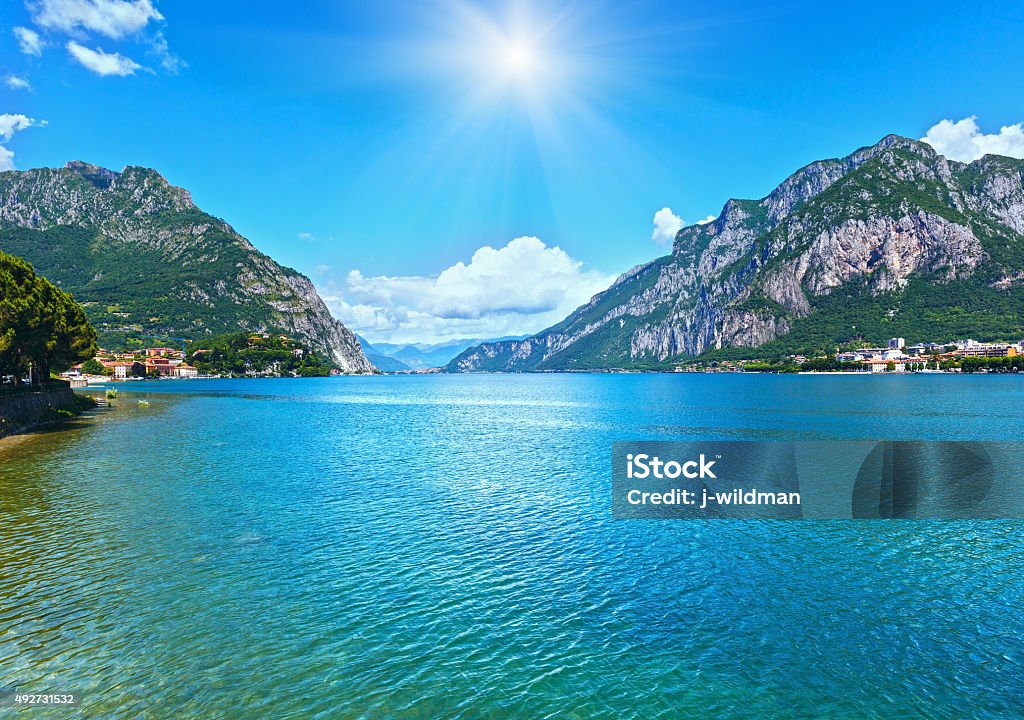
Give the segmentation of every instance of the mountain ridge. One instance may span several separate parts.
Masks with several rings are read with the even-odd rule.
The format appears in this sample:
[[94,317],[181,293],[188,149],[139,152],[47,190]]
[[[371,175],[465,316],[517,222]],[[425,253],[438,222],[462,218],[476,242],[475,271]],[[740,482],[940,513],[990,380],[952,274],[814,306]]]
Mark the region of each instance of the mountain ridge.
[[[676,235],[671,254],[633,268],[561,322],[525,340],[481,345],[467,350],[448,365],[448,371],[584,370],[623,367],[664,367],[676,360],[710,353],[756,356],[766,348],[774,354],[796,349],[820,351],[886,331],[896,335],[926,332],[1024,333],[1018,302],[1024,302],[1020,286],[1024,273],[1024,161],[988,155],[967,165],[946,159],[925,143],[889,134],[873,146],[865,146],[844,157],[813,162],[796,171],[760,200],[729,199],[714,222],[682,228]],[[936,288],[962,292],[942,299]]]
[[348,372],[374,372],[352,333],[330,313],[307,276],[280,265],[256,248],[227,222],[198,209],[187,190],[172,185],[154,169],[129,165],[119,172],[74,159],[62,167],[0,172],[0,249],[24,257],[83,303],[103,342],[122,343],[130,337],[182,337],[194,339],[241,329],[251,332],[283,332],[303,339]]

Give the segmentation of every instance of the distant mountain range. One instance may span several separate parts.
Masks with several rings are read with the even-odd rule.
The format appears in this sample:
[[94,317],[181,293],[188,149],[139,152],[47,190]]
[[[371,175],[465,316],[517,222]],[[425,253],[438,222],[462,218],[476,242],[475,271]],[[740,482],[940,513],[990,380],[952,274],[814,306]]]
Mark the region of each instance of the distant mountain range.
[[357,335],[365,354],[376,367],[385,372],[395,372],[444,367],[453,359],[468,348],[487,343],[492,343],[510,340],[521,340],[527,336],[509,336],[493,339],[455,339],[433,344],[421,343],[412,344],[372,343]]
[[403,362],[381,352],[378,348],[371,344],[364,338],[357,334],[356,337],[363,351],[367,358],[375,367],[383,372],[407,372],[412,369]]
[[619,368],[665,368],[686,358],[776,357],[790,353],[827,353],[844,344],[865,341],[876,345],[893,336],[913,341],[944,340],[960,337],[1019,340],[1024,334],[1024,160],[989,155],[967,165],[946,159],[925,143],[891,135],[842,159],[822,160],[801,169],[761,200],[728,200],[716,221],[679,230],[671,254],[630,270],[557,325],[526,339],[482,344],[463,352],[446,366],[451,372],[573,370]]
[[155,170],[130,166],[119,172],[80,162],[70,162],[63,168],[0,172],[0,249],[31,261],[36,270],[74,295],[83,304],[104,345],[118,347],[130,337],[151,343],[166,343],[177,337],[195,339],[241,330],[282,332],[297,338],[331,358],[344,371],[370,373],[373,369],[350,330],[333,318],[307,277],[281,266],[255,248],[225,222],[198,209],[187,191],[171,185]]

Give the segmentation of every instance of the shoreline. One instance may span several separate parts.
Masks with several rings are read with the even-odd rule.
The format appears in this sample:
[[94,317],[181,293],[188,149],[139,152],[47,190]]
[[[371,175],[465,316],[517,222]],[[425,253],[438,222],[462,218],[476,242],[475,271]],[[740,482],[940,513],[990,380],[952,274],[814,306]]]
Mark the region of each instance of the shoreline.
[[79,418],[85,413],[100,406],[97,399],[85,394],[76,393],[68,387],[63,389],[30,391],[0,399],[0,443],[11,438],[25,437],[39,431],[57,427]]
[[21,445],[30,440],[32,436],[30,431],[26,432],[16,433],[0,437],[0,458],[5,453]]
[[664,371],[654,370],[614,371],[596,369],[590,370],[542,371],[480,371],[455,373],[437,372],[385,372],[373,374],[353,374],[333,376],[298,378],[284,376],[236,377],[176,378],[172,380],[118,381],[90,384],[83,387],[75,387],[76,391],[89,393],[102,392],[107,389],[115,389],[121,392],[145,392],[155,385],[186,383],[201,383],[219,380],[228,381],[279,380],[313,380],[350,378],[407,378],[433,376],[457,377],[462,376],[505,376],[528,375],[538,376],[551,375],[565,376],[576,375],[704,375],[827,376],[904,377],[923,375],[934,376],[981,376],[985,375],[1008,376],[1019,375],[1024,376],[1024,372],[997,372],[989,371],[967,372],[946,371],[880,372],[842,370],[838,371],[816,371],[777,372],[736,370],[724,371]]
[[0,436],[0,456],[7,451],[31,440],[42,431],[55,431],[66,425],[82,418],[87,409],[69,417],[39,423],[19,429],[8,434]]

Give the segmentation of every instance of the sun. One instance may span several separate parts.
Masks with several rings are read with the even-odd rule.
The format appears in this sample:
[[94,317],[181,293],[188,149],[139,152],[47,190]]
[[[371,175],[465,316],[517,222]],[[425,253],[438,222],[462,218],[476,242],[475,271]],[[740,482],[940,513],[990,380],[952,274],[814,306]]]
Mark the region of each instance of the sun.
[[523,78],[529,76],[534,69],[537,59],[534,49],[524,42],[511,41],[504,48],[501,57],[502,63],[505,69],[509,74]]
[[404,72],[434,80],[447,125],[453,128],[502,128],[518,136],[525,129],[538,138],[562,145],[561,126],[570,114],[596,121],[590,106],[611,76],[601,49],[609,42],[583,6],[550,7],[536,0],[429,0],[423,3],[424,34],[394,51]]

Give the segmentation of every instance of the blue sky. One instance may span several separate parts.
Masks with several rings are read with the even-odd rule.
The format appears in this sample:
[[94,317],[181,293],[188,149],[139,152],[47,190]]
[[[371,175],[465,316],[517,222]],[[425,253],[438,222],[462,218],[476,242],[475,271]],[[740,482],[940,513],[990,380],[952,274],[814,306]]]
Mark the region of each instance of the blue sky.
[[966,145],[1018,151],[1014,125],[1023,121],[1024,12],[1017,3],[623,2],[303,2],[150,2],[146,0],[7,0],[0,5],[1,141],[18,170],[80,159],[117,169],[129,164],[155,167],[174,184],[187,187],[200,207],[225,219],[276,260],[310,274],[338,316],[373,339],[402,341],[528,333],[555,321],[617,274],[667,251],[652,238],[654,214],[669,207],[664,241],[679,218],[691,224],[717,212],[729,197],[761,197],[796,168],[816,159],[846,154],[891,132],[920,138],[941,120],[977,122],[949,126],[944,136],[957,153]]

